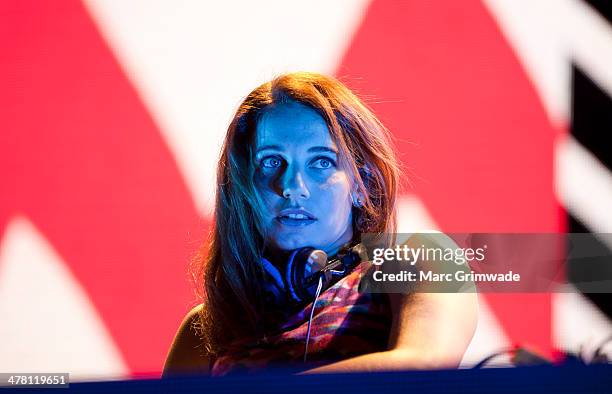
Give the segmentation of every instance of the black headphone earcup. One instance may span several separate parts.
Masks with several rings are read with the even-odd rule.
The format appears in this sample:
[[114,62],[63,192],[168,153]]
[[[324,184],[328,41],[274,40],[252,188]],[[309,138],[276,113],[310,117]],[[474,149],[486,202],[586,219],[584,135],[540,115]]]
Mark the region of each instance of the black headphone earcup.
[[267,301],[282,307],[301,304],[314,298],[319,282],[319,278],[323,280],[322,287],[323,291],[331,284],[344,276],[361,261],[368,258],[363,246],[359,244],[350,249],[346,254],[340,254],[339,259],[328,262],[327,255],[324,251],[309,247],[294,250],[289,257],[283,273],[267,259],[262,258],[261,262],[267,277],[264,288]]
[[[311,247],[307,247],[298,250],[294,253],[288,263],[286,271],[286,281],[288,292],[295,302],[300,303],[310,300],[314,297],[318,283],[319,273],[327,263],[327,256],[325,252]],[[326,274],[323,278],[324,281],[323,286],[325,287],[329,281],[329,277]]]

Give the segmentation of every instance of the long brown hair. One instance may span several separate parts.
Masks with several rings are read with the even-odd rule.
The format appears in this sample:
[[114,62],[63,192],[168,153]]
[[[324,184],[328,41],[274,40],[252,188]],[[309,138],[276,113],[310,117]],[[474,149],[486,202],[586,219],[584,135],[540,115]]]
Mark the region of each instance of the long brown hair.
[[260,263],[265,239],[259,214],[262,203],[253,183],[255,168],[251,151],[258,121],[265,110],[276,104],[291,101],[297,102],[316,110],[325,120],[332,138],[338,146],[340,165],[353,175],[363,206],[354,209],[354,233],[359,234],[366,232],[396,232],[395,206],[399,179],[399,168],[388,131],[367,107],[349,89],[336,79],[316,73],[299,72],[283,75],[263,84],[252,91],[240,105],[227,131],[218,167],[216,199],[213,224],[209,237],[194,260],[196,285],[204,305],[200,319],[205,349],[210,357],[221,353],[232,338],[264,335],[268,328],[263,318],[267,309],[262,300],[264,274]]

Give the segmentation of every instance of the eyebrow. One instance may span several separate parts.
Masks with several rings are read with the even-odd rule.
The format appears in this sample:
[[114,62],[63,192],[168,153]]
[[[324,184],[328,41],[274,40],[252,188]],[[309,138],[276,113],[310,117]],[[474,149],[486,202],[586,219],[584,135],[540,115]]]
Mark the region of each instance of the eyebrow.
[[[329,147],[325,146],[316,146],[308,149],[308,152],[312,153],[313,152],[330,152],[338,155],[338,151],[334,148]],[[257,149],[257,153],[261,151],[268,150],[273,150],[284,151],[284,148],[278,145],[265,145]]]
[[312,147],[308,149],[308,152],[330,152],[336,154],[339,152],[336,149],[328,147],[322,146],[315,146],[317,147]]
[[281,147],[277,145],[265,145],[261,147],[260,147],[255,151],[258,152],[265,150],[276,150],[281,151],[285,150]]

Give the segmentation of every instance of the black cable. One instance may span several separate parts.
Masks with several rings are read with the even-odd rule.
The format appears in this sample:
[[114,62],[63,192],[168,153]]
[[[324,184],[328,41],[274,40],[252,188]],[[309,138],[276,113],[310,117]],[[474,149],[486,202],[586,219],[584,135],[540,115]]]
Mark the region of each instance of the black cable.
[[493,359],[498,356],[514,352],[516,351],[516,347],[511,347],[513,348],[508,348],[494,353],[486,357],[478,363],[471,368],[473,369],[477,369],[482,368],[485,364]]

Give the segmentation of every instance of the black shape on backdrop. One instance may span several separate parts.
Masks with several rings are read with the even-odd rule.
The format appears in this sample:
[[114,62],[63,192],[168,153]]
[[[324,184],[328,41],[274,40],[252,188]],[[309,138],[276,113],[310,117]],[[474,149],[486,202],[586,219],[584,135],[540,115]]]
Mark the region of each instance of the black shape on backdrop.
[[[610,134],[612,130],[612,98],[584,73],[574,65],[572,69],[572,109],[571,134],[583,147],[589,151],[605,166],[612,172],[612,144]],[[586,297],[590,299],[599,309],[612,319],[612,294],[606,293],[585,293]],[[569,233],[588,233],[592,232],[582,222],[573,216],[569,214]],[[608,6],[608,21],[612,16]],[[602,243],[601,248],[607,248]],[[595,1],[591,3],[604,3]],[[603,8],[605,8],[602,4],[598,4]]]
[[603,17],[606,19],[612,24],[612,2],[609,0],[586,0],[586,4],[587,3],[593,8]]

